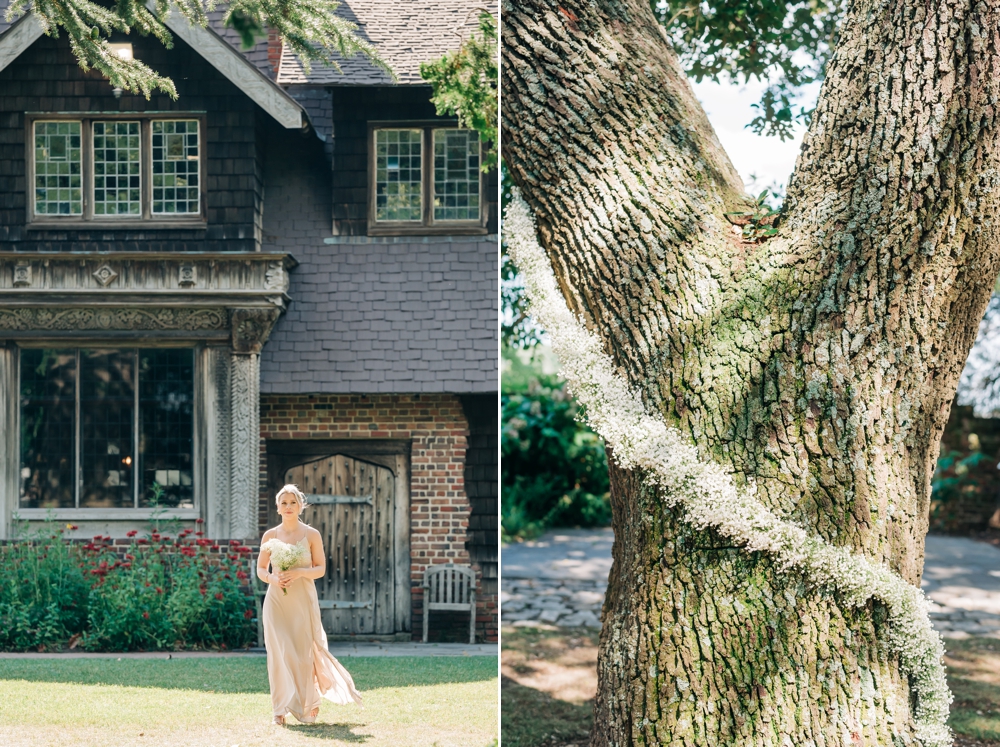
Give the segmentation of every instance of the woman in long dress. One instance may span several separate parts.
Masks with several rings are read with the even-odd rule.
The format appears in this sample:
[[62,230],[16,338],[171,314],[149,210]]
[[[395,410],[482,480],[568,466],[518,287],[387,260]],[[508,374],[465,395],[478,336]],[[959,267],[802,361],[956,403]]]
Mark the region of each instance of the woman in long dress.
[[[300,722],[313,723],[317,717],[322,696],[338,704],[354,702],[361,706],[361,698],[348,671],[329,653],[327,639],[322,624],[314,580],[325,575],[325,556],[321,534],[298,519],[305,506],[305,497],[295,485],[285,485],[276,496],[277,508],[282,520],[280,525],[263,533],[257,567],[258,577],[269,585],[263,604],[262,616],[274,723],[283,726],[286,714],[291,713]],[[273,540],[290,545],[304,545],[307,550],[298,564],[290,570],[269,572],[272,547],[265,544]]]

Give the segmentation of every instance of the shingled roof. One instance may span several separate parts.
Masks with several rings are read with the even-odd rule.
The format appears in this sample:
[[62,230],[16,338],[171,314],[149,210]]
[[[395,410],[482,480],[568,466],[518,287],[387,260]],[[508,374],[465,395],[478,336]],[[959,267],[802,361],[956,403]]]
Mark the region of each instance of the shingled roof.
[[[361,36],[373,44],[397,75],[399,84],[427,84],[420,77],[419,64],[434,60],[455,49],[477,28],[479,9],[485,9],[497,16],[497,0],[371,0],[343,0],[337,13],[357,24]],[[335,54],[334,59],[341,66],[342,74],[329,66],[313,64],[309,76],[305,73],[299,60],[287,48],[283,50],[277,81],[280,85],[306,84],[346,86],[391,84],[391,78],[361,56],[345,59]]]
[[[477,28],[479,9],[485,9],[497,16],[498,0],[342,0],[337,13],[357,24],[362,37],[374,44],[397,75],[399,84],[425,84],[419,73],[419,64],[437,59],[455,48]],[[360,55],[349,59],[334,54],[334,59],[342,70],[342,74],[325,65],[313,64],[310,74],[306,75],[299,59],[286,47],[283,51],[276,83],[283,86],[300,84],[348,86],[393,84],[388,76]],[[243,50],[240,46],[238,34],[221,23],[223,11],[217,10],[209,14],[209,26],[267,76],[274,79],[274,72],[268,62],[266,37],[249,50]],[[11,25],[2,18],[10,0],[0,0],[0,35]]]

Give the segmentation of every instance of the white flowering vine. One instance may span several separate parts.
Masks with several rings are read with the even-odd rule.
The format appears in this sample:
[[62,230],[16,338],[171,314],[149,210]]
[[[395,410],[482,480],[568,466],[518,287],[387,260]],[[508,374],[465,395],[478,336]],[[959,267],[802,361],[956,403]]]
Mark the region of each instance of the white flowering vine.
[[547,256],[538,243],[534,219],[516,188],[504,215],[504,236],[508,251],[521,271],[533,317],[549,333],[552,347],[562,363],[562,373],[575,397],[585,406],[588,423],[612,447],[617,464],[626,469],[642,468],[647,482],[658,489],[670,507],[679,508],[685,521],[701,530],[710,527],[752,552],[767,552],[781,568],[799,570],[815,585],[835,589],[852,606],[862,606],[873,597],[885,603],[889,611],[888,644],[899,657],[901,670],[909,676],[916,696],[915,735],[924,747],[949,747],[953,741],[946,722],[952,697],[945,680],[942,641],[930,623],[924,593],[887,568],[843,548],[836,547],[775,515],[756,498],[753,486],[741,489],[721,464],[702,460],[695,446],[679,430],[668,426],[659,413],[648,413],[639,396],[616,374],[612,360],[604,353],[599,338],[585,328],[570,311],[558,287]]

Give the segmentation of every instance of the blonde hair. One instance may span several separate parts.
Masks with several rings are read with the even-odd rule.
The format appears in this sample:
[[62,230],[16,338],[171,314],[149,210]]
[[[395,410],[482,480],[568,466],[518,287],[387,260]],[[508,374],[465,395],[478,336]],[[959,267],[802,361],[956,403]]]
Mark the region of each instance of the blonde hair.
[[290,494],[294,496],[301,508],[300,512],[306,508],[308,504],[304,493],[294,484],[285,484],[277,493],[275,499],[276,506],[280,506],[280,499],[283,494]]

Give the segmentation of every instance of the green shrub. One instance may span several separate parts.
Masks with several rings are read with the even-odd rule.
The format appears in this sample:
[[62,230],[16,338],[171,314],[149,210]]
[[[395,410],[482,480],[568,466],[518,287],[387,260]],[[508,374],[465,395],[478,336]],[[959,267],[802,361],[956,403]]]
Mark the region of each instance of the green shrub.
[[501,503],[502,527],[506,537],[530,537],[551,526],[596,526],[610,524],[609,484],[607,464],[603,443],[595,433],[577,420],[579,405],[565,393],[563,383],[554,381],[548,386],[534,382],[526,393],[509,393],[502,396],[501,471]]
[[252,601],[243,591],[250,548],[231,540],[224,555],[210,553],[217,542],[197,537],[202,533],[183,529],[175,539],[154,530],[143,538],[135,539],[122,560],[111,550],[110,537],[97,536],[85,544],[63,541],[62,530],[49,526],[25,540],[9,543],[0,548],[0,560],[9,571],[11,582],[0,585],[0,650],[15,651],[54,649],[75,640],[87,651],[117,651],[185,648],[193,647],[232,648],[247,646],[256,636]]

